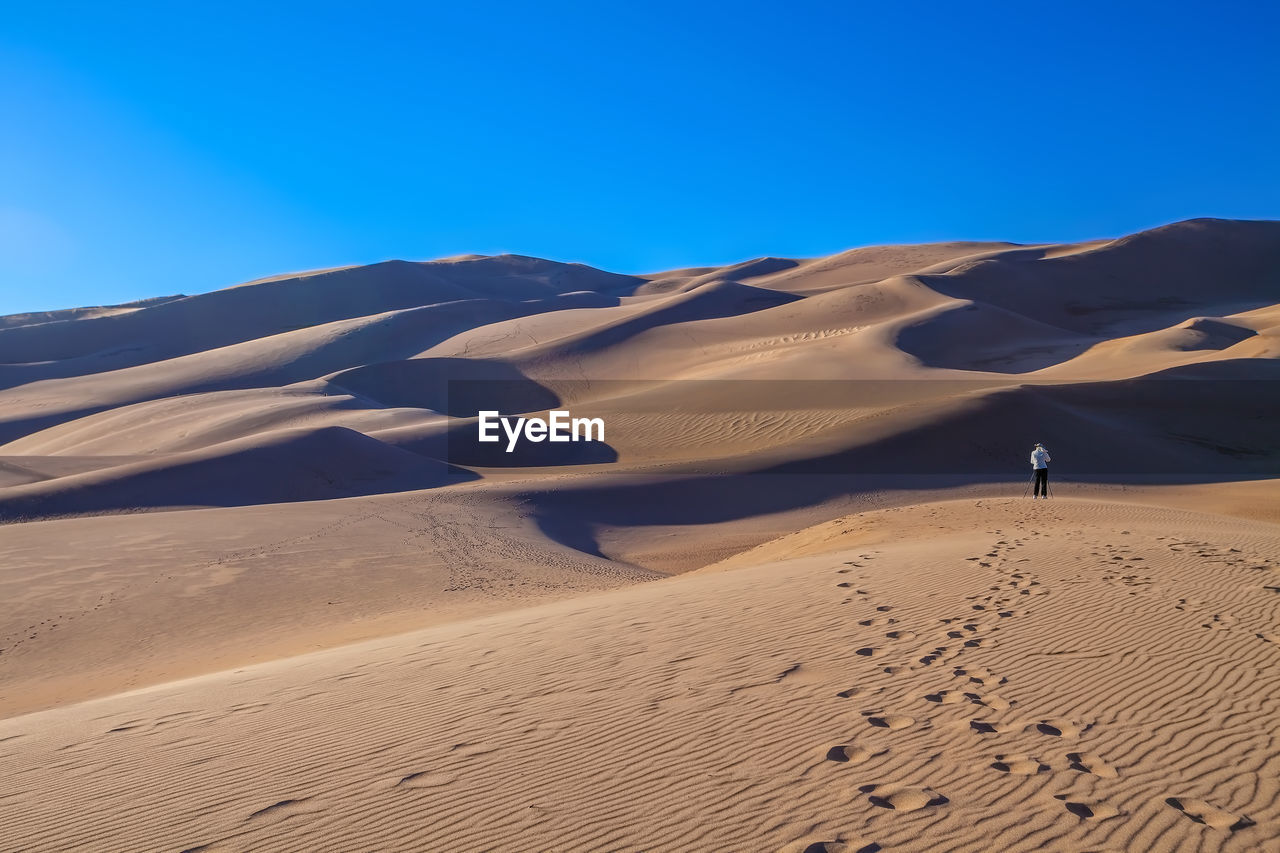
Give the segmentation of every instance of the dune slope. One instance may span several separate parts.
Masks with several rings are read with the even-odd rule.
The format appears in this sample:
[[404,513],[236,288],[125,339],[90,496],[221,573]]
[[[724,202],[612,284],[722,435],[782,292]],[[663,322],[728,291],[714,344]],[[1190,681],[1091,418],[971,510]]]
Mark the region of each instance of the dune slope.
[[945,502],[844,518],[853,535],[890,524],[896,538],[748,569],[694,575],[183,682],[0,722],[0,765],[15,785],[5,804],[10,842],[32,851],[86,847],[107,838],[112,849],[254,850],[463,849],[689,850],[1258,850],[1280,830],[1275,731],[1280,654],[1277,546],[1273,526],[1136,505],[1064,500],[1049,506],[993,499]]

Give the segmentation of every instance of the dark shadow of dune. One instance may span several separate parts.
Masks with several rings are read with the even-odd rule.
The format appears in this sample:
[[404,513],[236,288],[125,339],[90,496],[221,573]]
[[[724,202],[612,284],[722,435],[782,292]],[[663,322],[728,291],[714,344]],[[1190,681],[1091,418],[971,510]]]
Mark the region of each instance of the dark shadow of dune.
[[288,430],[216,445],[198,452],[158,458],[6,489],[0,495],[0,521],[163,508],[237,506],[319,500],[425,489],[476,478],[470,472],[390,446],[342,426],[312,430]]
[[941,313],[902,333],[898,346],[928,366],[1021,374],[1067,360],[1103,338],[1156,332],[1200,315],[1226,315],[1273,304],[1280,275],[1280,222],[1197,219],[1163,226],[1073,253],[1017,250],[985,258],[947,273],[915,276],[922,284],[945,296],[973,301],[976,307]]
[[[462,331],[508,319],[567,309],[612,307],[621,303],[617,296],[581,291],[533,299],[510,300],[487,298],[456,299],[332,321],[368,321],[347,324],[340,334],[313,333],[308,342],[306,330],[326,323],[305,325],[189,352],[175,350],[163,340],[169,332],[160,327],[140,331],[134,344],[56,360],[0,364],[0,390],[42,380],[71,378],[87,375],[144,376],[147,364],[166,361],[166,367],[190,363],[192,358],[205,358],[208,380],[187,379],[181,390],[186,393],[289,383],[315,378],[356,365],[411,357]],[[94,333],[76,324],[52,323],[43,332],[52,338]],[[220,368],[216,358],[237,355],[235,370]],[[282,357],[285,347],[314,342],[310,349]],[[287,335],[253,352],[250,348],[277,334]]]
[[[346,372],[335,379],[334,387],[381,405],[427,408],[450,416],[450,421],[379,432],[379,439],[393,446],[455,465],[486,468],[552,467],[617,462],[618,452],[586,427],[579,429],[575,438],[567,406],[590,393],[595,384],[585,380],[559,380],[546,384],[529,378],[506,362],[452,358],[431,358],[377,365]],[[529,440],[522,427],[522,420],[535,418],[545,421],[557,410],[565,413],[566,426],[559,434],[572,440]],[[503,417],[521,437],[514,443],[500,421]],[[486,441],[481,440],[480,413],[486,413]],[[631,383],[599,383],[611,389],[617,384],[630,387]]]
[[1184,344],[1178,348],[1184,351],[1197,351],[1208,350],[1219,351],[1227,349],[1234,345],[1257,335],[1256,331],[1212,318],[1201,318],[1193,320],[1184,327],[1197,335],[1194,341]]
[[1027,373],[1069,360],[1090,348],[1096,341],[995,306],[975,303],[964,307],[946,311],[921,322],[901,329],[895,341],[897,347],[927,365],[1002,373]]
[[491,360],[459,358],[424,358],[373,364],[344,371],[330,378],[329,384],[334,390],[351,394],[382,407],[404,407],[428,409],[457,418],[475,417],[480,411],[497,410],[505,414],[532,412],[553,408],[561,402],[559,396],[549,388],[524,376],[518,369],[505,362]]
[[716,280],[677,294],[655,308],[631,317],[584,331],[557,344],[554,349],[561,356],[587,353],[615,346],[642,333],[658,327],[694,321],[740,316],[794,302],[803,298],[796,295],[726,280]]
[[535,442],[522,439],[513,445],[509,443],[505,432],[501,428],[489,431],[491,435],[497,435],[499,440],[495,442],[480,442],[477,421],[467,420],[452,423],[446,433],[447,444],[443,458],[453,465],[487,468],[550,467],[608,463],[618,461],[618,452],[602,440],[552,441],[544,440]]
[[611,305],[643,284],[645,280],[582,266],[519,256],[498,256],[466,260],[418,263],[397,261],[259,281],[194,296],[159,301],[128,313],[54,320],[39,324],[0,327],[0,387],[6,388],[44,379],[83,375],[147,364],[331,323],[406,309],[472,301],[509,304],[512,317],[581,303],[586,292]]
[[[63,423],[111,409],[168,396],[286,385],[365,365],[373,365],[407,359],[456,334],[475,327],[517,317],[558,310],[615,306],[618,298],[592,293],[569,293],[549,299],[518,303],[489,300],[470,300],[432,305],[387,315],[333,337],[298,355],[283,356],[269,348],[247,351],[258,344],[252,341],[217,353],[203,353],[153,366],[143,365],[117,371],[106,370],[90,378],[71,377],[63,380],[67,404],[56,411],[7,417],[0,411],[0,444]],[[0,366],[0,388],[19,385],[38,377],[15,378],[29,366]],[[114,387],[115,391],[96,405],[76,405],[85,391]]]
[[386,431],[378,434],[379,439],[393,446],[421,455],[447,461],[450,465],[480,468],[537,468],[608,463],[618,461],[618,452],[603,440],[583,440],[572,442],[528,441],[522,438],[509,452],[507,433],[500,427],[488,433],[499,438],[497,442],[480,442],[477,419],[463,417],[438,426]]
[[1174,369],[1144,379],[1051,386],[1015,386],[940,405],[936,419],[877,440],[812,457],[766,463],[755,469],[719,464],[721,472],[685,468],[678,474],[616,479],[607,484],[526,494],[545,533],[567,545],[598,554],[595,532],[598,528],[718,523],[791,510],[862,493],[898,489],[946,489],[973,483],[1023,483],[1028,475],[1028,457],[1034,441],[1046,443],[1054,457],[1052,484],[1071,479],[1102,483],[1192,483],[1280,477],[1280,392],[1280,362],[1264,359],[1241,359]]
[[970,399],[938,404],[938,417],[933,421],[848,450],[818,458],[790,461],[769,469],[775,473],[917,474],[985,475],[1022,467],[1034,441],[1043,442],[1055,456],[1055,468],[1081,476],[1122,478],[1131,475],[1235,477],[1280,474],[1280,434],[1273,427],[1280,418],[1280,362],[1268,359],[1237,359],[1171,369],[1137,379],[1057,385],[1021,385],[973,395]]

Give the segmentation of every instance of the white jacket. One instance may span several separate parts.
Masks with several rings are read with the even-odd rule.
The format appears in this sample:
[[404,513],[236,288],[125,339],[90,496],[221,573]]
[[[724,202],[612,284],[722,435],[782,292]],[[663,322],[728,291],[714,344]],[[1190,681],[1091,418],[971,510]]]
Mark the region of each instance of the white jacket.
[[1048,452],[1042,447],[1038,447],[1031,452],[1030,459],[1031,464],[1034,469],[1042,469],[1047,468],[1051,458]]

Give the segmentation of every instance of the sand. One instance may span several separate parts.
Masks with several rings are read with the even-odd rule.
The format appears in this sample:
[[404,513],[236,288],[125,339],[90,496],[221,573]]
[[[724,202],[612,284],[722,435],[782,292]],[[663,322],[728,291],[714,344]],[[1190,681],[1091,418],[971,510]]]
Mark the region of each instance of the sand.
[[[861,249],[821,259],[764,258],[728,267],[625,276],[533,258],[472,256],[277,276],[207,295],[0,319],[0,680],[0,851],[275,850],[1256,851],[1280,841],[1280,443],[1275,439],[1280,223],[1195,220],[1116,240],[1057,246],[958,243]],[[472,421],[446,379],[501,379],[515,411],[544,413],[553,401],[610,423],[605,445],[507,458],[458,449]],[[1036,439],[1054,452],[1052,501],[1025,499],[1025,456]]]
[[0,722],[8,830],[20,849],[292,850],[427,849],[771,850],[828,841],[859,849],[1258,850],[1280,827],[1274,735],[1280,672],[1278,549],[1273,525],[1132,504],[1067,499],[1040,505],[1004,498],[923,504],[840,519],[852,531],[891,522],[899,540],[729,571],[697,573],[93,700]]

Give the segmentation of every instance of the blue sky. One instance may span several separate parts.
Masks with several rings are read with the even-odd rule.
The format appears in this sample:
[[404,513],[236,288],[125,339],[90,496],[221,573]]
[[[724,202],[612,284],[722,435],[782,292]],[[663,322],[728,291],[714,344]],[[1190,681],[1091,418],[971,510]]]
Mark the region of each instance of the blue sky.
[[177,292],[196,293],[279,272],[377,260],[510,251],[636,272],[772,255],[809,256],[875,243],[952,239],[1067,240],[1116,235],[1191,216],[1280,218],[1280,4],[1250,2],[1117,4],[776,2],[520,3],[18,3],[0,0],[0,313],[106,303]]

